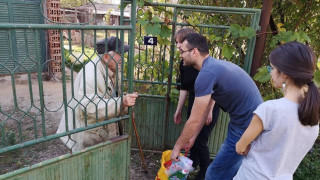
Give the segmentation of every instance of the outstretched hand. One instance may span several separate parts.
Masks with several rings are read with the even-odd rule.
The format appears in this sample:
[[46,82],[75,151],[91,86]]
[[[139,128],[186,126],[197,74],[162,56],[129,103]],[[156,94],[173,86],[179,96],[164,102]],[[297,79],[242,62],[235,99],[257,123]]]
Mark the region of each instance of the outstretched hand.
[[132,106],[135,105],[136,99],[138,97],[138,93],[136,92],[135,92],[131,94],[126,94],[123,98],[123,106],[126,107]]

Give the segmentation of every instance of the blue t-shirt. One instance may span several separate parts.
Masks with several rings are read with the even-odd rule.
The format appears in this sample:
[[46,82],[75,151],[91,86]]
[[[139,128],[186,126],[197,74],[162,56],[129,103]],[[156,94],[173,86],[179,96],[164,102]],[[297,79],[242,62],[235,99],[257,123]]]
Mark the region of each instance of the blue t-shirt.
[[224,110],[230,114],[230,126],[236,130],[244,132],[250,123],[253,116],[253,112],[263,101],[256,85],[252,79],[243,69],[236,65],[232,63],[226,61],[215,59],[209,56],[208,58],[204,60],[203,65],[199,73],[195,83],[195,96],[198,97],[204,96],[212,93],[212,99]]

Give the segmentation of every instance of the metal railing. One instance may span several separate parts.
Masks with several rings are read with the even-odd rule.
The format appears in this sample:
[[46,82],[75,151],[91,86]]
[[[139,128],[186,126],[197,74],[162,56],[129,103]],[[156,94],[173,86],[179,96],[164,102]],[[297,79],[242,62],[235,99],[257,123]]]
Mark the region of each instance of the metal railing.
[[[0,62],[0,70],[5,72],[6,75],[10,77],[10,84],[12,91],[8,98],[12,97],[13,101],[13,107],[5,107],[0,104],[0,137],[1,141],[0,148],[0,153],[2,153],[61,137],[105,125],[129,118],[129,114],[109,119],[107,121],[97,122],[95,124],[87,125],[87,115],[84,119],[86,126],[68,130],[62,133],[56,134],[48,134],[46,127],[48,119],[47,113],[52,113],[64,110],[67,122],[73,120],[67,118],[68,109],[72,100],[78,101],[75,107],[81,106],[86,110],[89,104],[81,104],[81,99],[86,99],[97,108],[97,104],[94,104],[90,98],[85,95],[79,100],[74,98],[73,85],[67,92],[67,79],[70,78],[72,85],[75,78],[73,75],[75,72],[73,68],[78,64],[84,65],[85,63],[80,61],[82,56],[86,57],[90,61],[97,55],[95,46],[90,48],[94,54],[89,54],[85,51],[84,36],[87,31],[93,31],[93,45],[97,40],[97,33],[103,34],[105,38],[110,34],[121,38],[123,44],[124,38],[124,31],[133,32],[134,26],[120,26],[70,25],[29,24],[22,24],[0,23],[0,34],[11,39],[12,31],[19,31],[23,33],[24,38],[23,42],[25,46],[24,57],[20,54],[18,58],[13,54],[12,47],[9,40],[7,48],[9,50],[7,55],[0,55],[7,57],[4,61]],[[43,85],[43,71],[53,60],[46,60],[42,58],[38,49],[41,45],[37,38],[47,30],[60,30],[62,62],[61,67],[61,84],[63,96],[63,100],[60,107],[56,107],[48,108],[45,102],[45,89]],[[16,79],[18,74],[22,74],[17,69],[24,68],[27,78],[27,86],[28,96],[23,98],[29,99],[29,105],[22,107],[20,105]],[[79,31],[81,37],[80,54],[76,54],[73,49],[74,42],[72,40],[71,31]],[[130,62],[134,59],[130,56],[134,54],[134,46],[132,45],[126,61]],[[24,130],[33,131],[33,137],[26,137]],[[66,64],[71,68],[71,74],[69,77],[66,73]],[[9,142],[12,134],[17,142],[13,144]],[[129,77],[129,86],[126,89],[132,92],[132,84]],[[28,46],[30,39],[34,38],[34,46]],[[29,127],[25,127],[25,121],[30,121]],[[68,61],[72,56],[75,60],[72,62]],[[65,46],[70,50],[65,54]],[[106,101],[100,100],[99,103],[109,103]],[[117,93],[121,98],[123,91]],[[37,79],[36,83],[37,87],[34,86],[34,79]],[[122,82],[117,82],[118,86],[122,86]],[[126,73],[130,77],[130,70]],[[15,66],[10,67],[10,64],[15,64]],[[40,94],[35,94],[35,89]],[[134,42],[134,39],[130,39],[130,42]],[[109,95],[106,91],[104,96]],[[34,68],[37,72],[34,74]],[[68,34],[66,38],[64,34]],[[121,54],[123,58],[125,54]],[[69,39],[64,41],[64,38]]]

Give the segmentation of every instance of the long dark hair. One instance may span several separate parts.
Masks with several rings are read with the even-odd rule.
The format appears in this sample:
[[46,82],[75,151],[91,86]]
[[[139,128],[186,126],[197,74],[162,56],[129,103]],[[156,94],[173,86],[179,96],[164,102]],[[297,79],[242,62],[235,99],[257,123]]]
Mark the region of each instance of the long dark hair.
[[315,85],[313,81],[314,73],[316,66],[315,55],[311,48],[301,43],[297,42],[290,42],[285,44],[278,47],[272,51],[269,58],[271,63],[280,71],[288,75],[299,88],[307,84],[308,86],[308,90],[305,94],[305,96],[299,106],[298,112],[300,121],[303,125],[307,126],[308,125],[313,126],[319,124],[320,110],[320,94],[319,90]]

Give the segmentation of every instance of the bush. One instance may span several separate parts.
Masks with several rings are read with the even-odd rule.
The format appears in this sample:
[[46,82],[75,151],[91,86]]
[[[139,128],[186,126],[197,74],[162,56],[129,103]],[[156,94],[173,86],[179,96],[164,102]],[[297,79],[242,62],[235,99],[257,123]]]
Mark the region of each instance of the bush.
[[[74,50],[70,53],[70,51],[66,49],[64,49],[64,57],[66,58],[66,62],[65,64],[66,66],[74,71],[79,72],[82,68],[85,65],[91,60],[93,60],[96,56],[96,55],[93,50],[93,48],[91,48],[85,47],[85,51],[83,55],[81,56],[84,56],[84,59],[82,63],[77,61],[78,62],[72,62],[71,60],[71,56],[75,56],[72,52],[77,52],[81,53],[82,52],[81,47],[77,47],[79,48],[74,48]],[[78,58],[80,57],[75,57]]]

